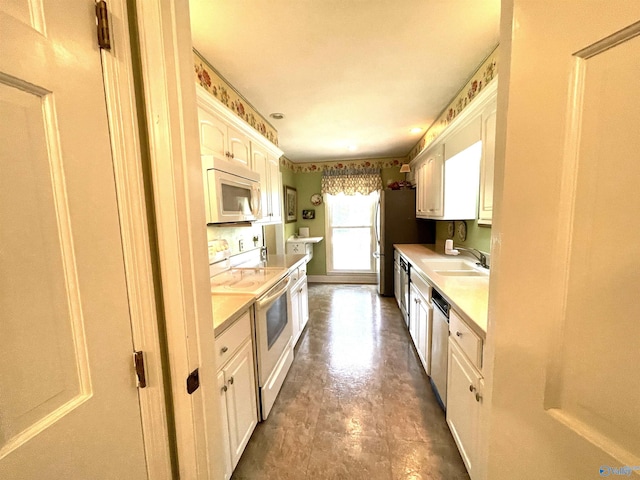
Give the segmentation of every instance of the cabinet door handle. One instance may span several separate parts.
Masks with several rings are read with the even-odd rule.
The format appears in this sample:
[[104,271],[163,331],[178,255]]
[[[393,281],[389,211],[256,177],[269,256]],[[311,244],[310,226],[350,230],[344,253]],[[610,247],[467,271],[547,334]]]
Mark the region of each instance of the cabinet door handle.
[[472,383],[469,388],[470,393],[471,392],[474,392],[476,389],[474,385]]
[[456,331],[456,335],[457,337],[461,337],[462,335],[462,333],[458,331]]
[[227,392],[228,389],[226,385],[224,385],[221,389],[221,390],[223,393]]
[[232,377],[231,376],[228,383],[231,385],[233,385],[234,381],[234,378]]
[[228,347],[227,346],[223,346],[221,349],[221,353],[226,353],[228,351]]
[[475,398],[477,402],[480,402],[482,400],[482,396],[478,393],[476,391]]

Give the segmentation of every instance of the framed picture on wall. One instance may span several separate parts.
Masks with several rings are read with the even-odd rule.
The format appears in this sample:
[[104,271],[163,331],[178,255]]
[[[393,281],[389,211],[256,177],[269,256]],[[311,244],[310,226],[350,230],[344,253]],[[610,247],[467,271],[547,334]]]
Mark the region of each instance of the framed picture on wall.
[[303,210],[302,213],[302,219],[308,220],[310,219],[314,219],[315,217],[315,211],[314,209],[311,209],[307,210]]
[[284,194],[285,216],[285,223],[291,223],[297,221],[297,191],[295,188],[284,185]]

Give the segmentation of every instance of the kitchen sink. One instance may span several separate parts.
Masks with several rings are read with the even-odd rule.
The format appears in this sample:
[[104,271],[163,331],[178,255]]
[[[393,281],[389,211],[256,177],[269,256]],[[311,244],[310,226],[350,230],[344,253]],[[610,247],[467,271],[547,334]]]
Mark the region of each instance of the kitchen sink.
[[472,263],[468,261],[461,260],[455,259],[457,260],[447,260],[435,261],[423,260],[424,265],[429,268],[435,271],[477,271],[477,267]]
[[473,269],[469,269],[467,270],[435,270],[435,273],[442,276],[470,277],[483,277],[488,276],[488,271],[486,274],[485,272]]

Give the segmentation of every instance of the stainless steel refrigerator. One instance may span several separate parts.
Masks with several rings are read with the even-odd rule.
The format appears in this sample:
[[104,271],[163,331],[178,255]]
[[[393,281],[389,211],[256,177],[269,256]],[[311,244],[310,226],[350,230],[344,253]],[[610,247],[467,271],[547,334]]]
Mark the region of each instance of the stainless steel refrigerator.
[[377,244],[377,250],[374,254],[377,260],[378,293],[384,296],[393,296],[394,292],[393,283],[393,244],[425,243],[435,243],[435,222],[431,220],[417,219],[415,215],[416,207],[416,191],[412,189],[404,189],[402,190],[382,190],[376,210],[376,218],[375,229]]

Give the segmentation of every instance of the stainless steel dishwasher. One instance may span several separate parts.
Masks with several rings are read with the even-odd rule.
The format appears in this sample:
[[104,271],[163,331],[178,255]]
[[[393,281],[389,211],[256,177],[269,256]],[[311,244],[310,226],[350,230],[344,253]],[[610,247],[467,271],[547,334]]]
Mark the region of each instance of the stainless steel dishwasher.
[[449,314],[450,305],[434,288],[432,292],[433,316],[432,338],[431,353],[431,374],[430,381],[437,399],[443,409],[446,410],[448,359]]

